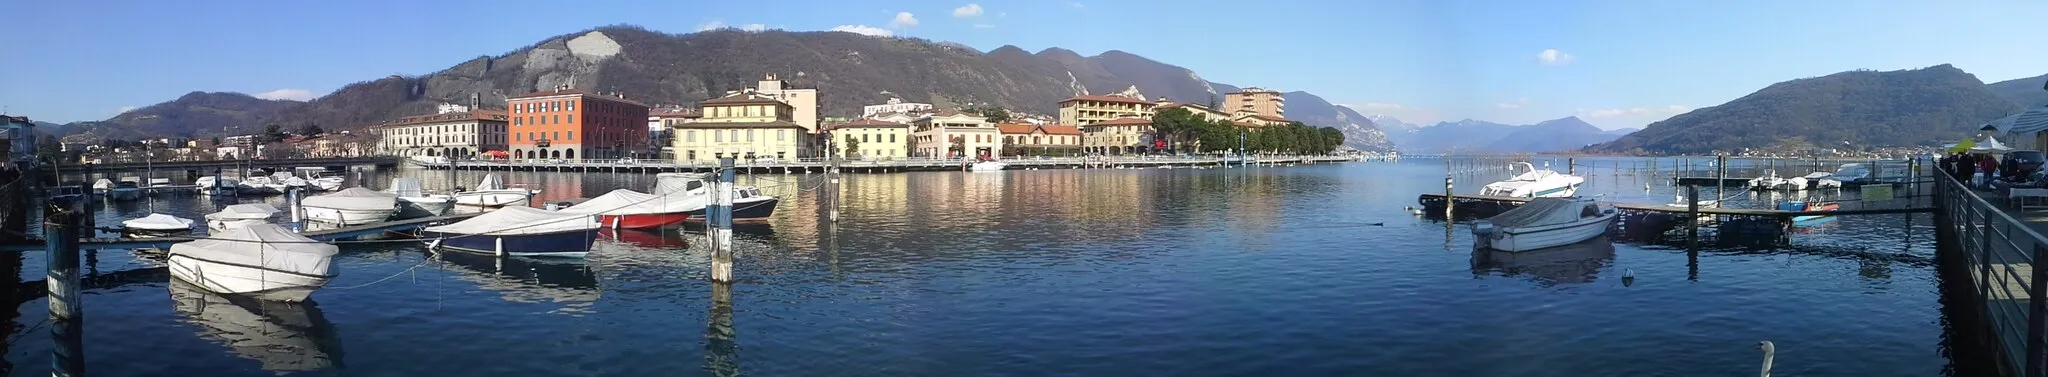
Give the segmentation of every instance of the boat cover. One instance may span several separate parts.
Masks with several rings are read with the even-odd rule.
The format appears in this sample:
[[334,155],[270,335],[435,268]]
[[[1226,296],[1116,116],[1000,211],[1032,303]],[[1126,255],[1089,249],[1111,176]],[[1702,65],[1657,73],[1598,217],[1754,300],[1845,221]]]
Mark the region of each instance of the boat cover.
[[202,239],[173,245],[168,254],[174,256],[182,256],[218,263],[257,266],[264,269],[318,276],[328,276],[330,259],[339,252],[337,246],[313,240],[287,230],[275,224],[258,224],[240,228],[227,230]]
[[698,187],[705,187],[705,181],[710,177],[710,173],[661,173],[657,175],[657,182],[652,193],[659,195],[660,194],[686,192],[692,187],[690,182],[696,182]]
[[391,187],[391,192],[402,197],[422,197],[426,196],[422,181],[416,178],[395,178]]
[[95,181],[93,188],[98,189],[111,189],[114,185],[113,181],[103,178]]
[[1486,220],[1501,228],[1530,227],[1561,224],[1575,222],[1581,219],[1584,206],[1589,203],[1575,200],[1571,198],[1535,198],[1519,207],[1499,214]]
[[501,179],[494,173],[485,175],[479,183],[474,187],[470,189],[473,191],[481,191],[505,189],[504,185]]
[[1834,174],[1830,172],[1814,172],[1802,177],[1809,180],[1821,179],[1830,177]]
[[599,228],[594,216],[586,213],[557,212],[522,206],[509,206],[455,223],[424,228],[428,232],[474,235],[530,235],[592,230]]
[[349,210],[361,210],[368,211],[390,209],[395,209],[397,197],[395,194],[380,192],[360,187],[352,187],[334,193],[310,197],[302,200],[303,206]]
[[127,228],[150,230],[171,230],[192,229],[193,220],[181,218],[164,214],[153,213],[141,218],[126,220],[122,222],[123,226]]
[[307,180],[297,177],[286,177],[276,182],[288,186],[304,186],[308,184]]
[[623,189],[617,189],[605,194],[564,209],[563,212],[574,212],[598,215],[608,215],[613,216],[691,212],[701,209],[705,206],[704,196],[698,195],[675,194],[666,196],[660,196]]
[[207,219],[214,220],[266,219],[280,211],[276,208],[266,203],[253,203],[249,204],[241,204],[231,205],[226,207],[220,211],[206,216]]

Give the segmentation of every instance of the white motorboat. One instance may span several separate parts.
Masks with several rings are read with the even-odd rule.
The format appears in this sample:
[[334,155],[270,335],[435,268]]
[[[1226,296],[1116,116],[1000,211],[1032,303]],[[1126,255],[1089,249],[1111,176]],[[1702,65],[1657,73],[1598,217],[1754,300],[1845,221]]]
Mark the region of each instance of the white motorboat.
[[1603,235],[1618,216],[1618,211],[1610,205],[1599,203],[1592,198],[1575,197],[1571,198],[1536,198],[1516,208],[1487,219],[1474,222],[1472,228],[1478,247],[1514,252],[1528,251],[1577,243]]
[[1841,188],[1842,182],[1833,178],[1833,173],[1827,172],[1814,172],[1803,177],[1806,189],[1828,189]]
[[111,179],[102,178],[95,181],[92,187],[93,189],[92,195],[109,196],[115,184]]
[[973,172],[993,172],[1005,170],[1008,164],[998,161],[992,161],[983,161],[975,163],[969,166],[969,170]]
[[333,191],[341,189],[346,180],[340,172],[331,171],[325,168],[317,167],[300,167],[294,169],[294,173],[307,182],[309,188],[322,191]]
[[1549,169],[1536,169],[1533,164],[1526,162],[1517,162],[1513,164],[1524,167],[1526,171],[1509,179],[1488,184],[1482,188],[1481,195],[1515,197],[1568,197],[1575,194],[1576,187],[1584,181],[1583,177],[1559,173]]
[[219,196],[237,196],[240,192],[240,182],[233,178],[214,176],[198,177],[195,182],[200,191],[208,195]]
[[1765,170],[1763,175],[1752,179],[1747,182],[1747,186],[1754,190],[1764,191],[1773,190],[1792,190],[1796,187],[1803,188],[1805,183],[1803,177],[1785,178],[1781,177],[1773,170]]
[[261,299],[292,302],[303,301],[312,293],[338,274],[331,258],[339,252],[337,246],[310,239],[273,224],[260,224],[231,230],[206,238],[174,245],[170,249],[167,264],[172,276],[210,292],[231,295],[246,295]]
[[269,223],[269,219],[281,210],[264,203],[230,205],[217,212],[205,216],[209,230],[214,233],[256,225]]
[[144,217],[122,221],[123,232],[135,237],[141,238],[171,236],[180,236],[188,234],[193,228],[194,220],[157,213],[153,213]]
[[278,373],[314,371],[333,368],[339,364],[340,344],[335,337],[333,324],[326,319],[317,305],[230,297],[208,292],[198,286],[172,278],[168,285],[169,295],[176,311],[184,315],[184,321],[198,326],[200,334],[227,347],[235,354],[243,358],[260,362],[264,370]]
[[400,212],[396,215],[401,218],[413,218],[443,215],[454,205],[454,198],[447,196],[431,196],[427,194],[420,179],[407,177],[394,179],[390,192],[397,196]]
[[357,187],[353,187],[333,193],[304,198],[300,203],[307,220],[346,226],[366,224],[386,221],[399,210],[397,195]]
[[139,178],[133,177],[124,177],[121,180],[114,182],[110,194],[113,199],[122,201],[135,200],[140,198],[143,193]]
[[506,256],[569,257],[582,257],[588,254],[600,227],[592,214],[565,211],[559,212],[521,206],[511,206],[489,212],[455,223],[424,228],[424,233],[430,237],[437,237],[436,244],[450,249]]
[[459,192],[446,196],[451,197],[457,205],[489,208],[528,203],[530,199],[541,191],[519,187],[507,187],[495,173],[486,175],[472,190]]

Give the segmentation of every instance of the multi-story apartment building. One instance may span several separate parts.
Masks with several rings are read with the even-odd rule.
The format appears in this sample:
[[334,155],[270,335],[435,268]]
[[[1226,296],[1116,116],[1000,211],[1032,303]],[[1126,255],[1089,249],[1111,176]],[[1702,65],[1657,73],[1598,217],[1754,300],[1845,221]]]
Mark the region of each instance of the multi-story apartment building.
[[1150,119],[1129,116],[1081,126],[1084,134],[1083,147],[1088,153],[1113,154],[1142,153],[1152,147],[1153,133]]
[[1276,118],[1284,118],[1285,105],[1283,93],[1256,87],[1249,87],[1236,92],[1226,93],[1222,111],[1227,111],[1234,117],[1245,114],[1253,114]]
[[1150,118],[1154,112],[1155,103],[1145,100],[1141,97],[1131,97],[1108,95],[1083,95],[1061,101],[1058,119],[1059,124],[1084,126],[1096,123],[1109,121],[1124,117]]
[[672,125],[673,153],[677,162],[690,163],[716,162],[721,157],[736,157],[751,161],[768,158],[791,161],[806,155],[810,148],[811,135],[808,130],[793,121],[793,115],[799,111],[781,100],[747,91],[699,103],[699,120],[692,122],[679,122]]
[[776,75],[771,73],[764,76],[753,90],[755,94],[781,101],[792,107],[791,121],[805,129],[808,133],[815,134],[820,131],[820,123],[818,89],[814,88],[800,88],[778,79]]
[[[471,158],[488,151],[501,151],[507,149],[508,116],[504,111],[475,109],[463,106],[443,106],[438,113],[398,118],[373,127],[377,139],[373,153],[383,155],[410,156],[442,156],[462,158]],[[238,144],[240,140],[224,138],[224,144]]]
[[514,159],[546,158],[551,159],[609,159],[644,155],[648,148],[646,126],[649,110],[647,105],[618,96],[565,88],[527,94],[508,98],[510,148]]
[[933,111],[934,105],[923,103],[913,103],[905,102],[901,99],[891,97],[885,104],[877,105],[869,105],[863,106],[862,118],[873,118],[880,114],[889,113],[920,114]]
[[1000,132],[984,118],[963,113],[956,110],[942,110],[916,120],[912,124],[912,138],[915,142],[915,155],[926,157],[970,157],[995,156],[1002,151],[1003,146]]
[[910,156],[911,133],[909,124],[870,119],[861,119],[850,122],[833,125],[827,128],[832,138],[832,147],[837,155],[844,158],[872,160],[905,158]]

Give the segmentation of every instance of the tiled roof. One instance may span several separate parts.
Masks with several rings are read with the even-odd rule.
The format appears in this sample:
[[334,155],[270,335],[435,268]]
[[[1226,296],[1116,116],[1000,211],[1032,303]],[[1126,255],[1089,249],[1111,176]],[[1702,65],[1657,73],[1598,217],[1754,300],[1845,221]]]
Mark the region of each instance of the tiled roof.
[[691,118],[700,118],[701,116],[695,109],[671,107],[669,108],[659,108],[650,110],[650,116],[668,118],[672,117]]
[[899,127],[897,128],[909,127],[909,125],[900,123],[871,119],[861,119],[850,122],[827,126],[827,130],[834,130],[844,128],[860,128],[873,127],[877,128],[890,127]]
[[646,106],[646,104],[619,97],[576,89],[566,89],[564,90],[542,91],[509,97],[508,100],[515,100],[529,98],[570,95],[577,95],[613,101],[623,102],[641,106]]
[[1146,101],[1134,98],[1114,96],[1094,95],[1081,95],[1061,101],[1063,103],[1078,101],[1094,101],[1139,104],[1153,104],[1153,102]]
[[398,127],[423,124],[452,122],[476,120],[486,121],[505,122],[510,121],[503,110],[473,110],[469,112],[461,113],[433,114],[403,117],[375,126],[377,128],[383,128]]
[[793,122],[783,121],[775,121],[773,122],[702,122],[680,123],[675,125],[674,128],[717,129],[744,128],[803,128]]
[[734,95],[711,99],[700,102],[700,105],[733,105],[756,104],[783,104],[783,102],[772,98],[762,97],[757,97],[746,94],[736,94]]
[[1078,127],[1069,125],[1043,125],[1039,128],[1043,130],[1048,134],[1053,135],[1081,135],[1082,131]]
[[1036,127],[1036,125],[1025,123],[1004,123],[996,125],[1000,133],[1005,134],[1030,134]]
[[1245,116],[1246,117],[1253,118],[1265,121],[1272,122],[1278,122],[1282,123],[1291,122],[1290,120],[1284,118],[1264,115],[1260,114],[1253,114]]

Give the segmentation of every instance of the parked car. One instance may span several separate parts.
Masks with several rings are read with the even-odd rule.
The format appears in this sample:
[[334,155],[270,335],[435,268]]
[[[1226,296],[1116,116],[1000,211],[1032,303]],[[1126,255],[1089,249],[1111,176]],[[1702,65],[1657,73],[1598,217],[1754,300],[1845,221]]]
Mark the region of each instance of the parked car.
[[2021,176],[2028,176],[2041,169],[2044,163],[2044,160],[2048,160],[2048,156],[2044,156],[2044,152],[2032,150],[2024,150],[2022,151],[2014,151],[2006,153],[2004,158],[2016,161]]

